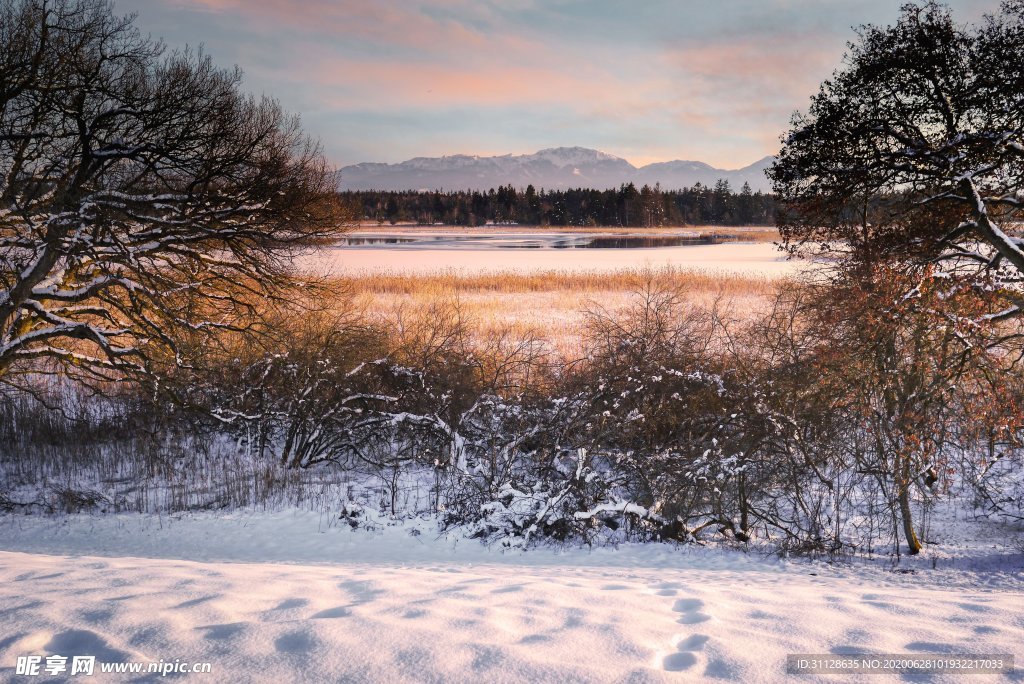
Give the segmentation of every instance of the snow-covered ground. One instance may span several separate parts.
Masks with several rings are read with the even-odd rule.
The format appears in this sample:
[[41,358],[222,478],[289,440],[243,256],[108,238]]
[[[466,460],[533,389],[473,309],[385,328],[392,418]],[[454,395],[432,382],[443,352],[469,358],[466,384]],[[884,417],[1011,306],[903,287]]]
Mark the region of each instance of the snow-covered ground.
[[[1001,549],[984,556],[991,539],[966,526],[961,530],[974,541],[949,545],[893,572],[887,562],[844,564],[779,559],[725,549],[653,544],[611,548],[501,552],[468,539],[441,537],[427,520],[388,524],[386,518],[357,531],[322,514],[291,510],[271,513],[193,514],[169,517],[132,515],[4,516],[0,522],[0,675],[12,681],[33,681],[13,674],[18,655],[96,655],[101,662],[210,662],[211,674],[184,677],[189,681],[421,682],[480,681],[696,681],[710,678],[747,682],[786,680],[785,659],[789,653],[846,654],[856,652],[905,654],[1008,653],[1024,660],[1024,577],[1020,555]],[[972,677],[969,681],[1022,681],[1020,669],[1009,675]],[[928,681],[963,681],[953,674]],[[891,679],[872,675],[861,680],[875,682]]]
[[[804,262],[788,260],[773,243],[751,242],[641,249],[505,249],[455,245],[437,249],[403,246],[363,248],[332,248],[320,250],[303,258],[302,266],[315,272],[338,275],[381,272],[422,273],[450,270],[466,273],[506,271],[530,272],[549,271],[611,271],[640,268],[676,268],[751,275],[783,276],[795,274]],[[550,238],[564,239],[564,235],[554,235]],[[531,235],[530,240],[538,240],[537,235]]]

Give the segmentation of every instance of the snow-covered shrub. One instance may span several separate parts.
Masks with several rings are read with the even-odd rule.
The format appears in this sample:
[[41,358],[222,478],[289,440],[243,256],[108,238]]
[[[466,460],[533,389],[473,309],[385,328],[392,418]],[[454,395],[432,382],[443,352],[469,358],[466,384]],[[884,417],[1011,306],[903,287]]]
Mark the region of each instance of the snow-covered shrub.
[[[631,501],[625,476],[598,457],[592,456],[583,448],[553,453],[523,455],[516,473],[490,494],[490,500],[480,504],[475,515],[464,517],[470,511],[463,505],[463,516],[447,514],[446,522],[463,528],[470,536],[509,547],[524,546],[546,540],[588,542],[653,538],[665,522],[660,516]],[[543,464],[536,463],[538,456],[544,460]]]
[[474,537],[511,546],[525,545],[545,539],[591,541],[600,538],[651,538],[661,529],[661,517],[632,502],[633,490],[627,473],[601,449],[589,450],[593,437],[589,400],[582,396],[548,398],[518,395],[504,398],[489,394],[479,397],[459,419],[457,438],[460,458],[439,472],[441,480],[442,524],[450,528],[459,527]]
[[646,510],[648,520],[658,519],[657,535],[692,540],[705,529],[724,530],[736,538],[746,539],[748,522],[747,489],[754,471],[752,422],[738,390],[743,377],[724,364],[724,351],[716,312],[686,305],[680,294],[651,278],[638,293],[633,306],[617,313],[595,312],[591,317],[585,393],[590,413],[587,419],[588,441],[594,453],[598,453],[622,475],[631,503]]
[[970,485],[966,494],[971,497],[971,505],[979,513],[1007,521],[1020,523],[1024,521],[1024,449],[1005,445],[1003,450],[990,450],[986,456],[979,458],[964,458],[961,462],[964,481]]
[[388,332],[355,315],[338,326],[324,318],[291,318],[258,348],[231,343],[187,356],[196,362],[163,381],[169,395],[103,386],[106,398],[50,393],[61,413],[50,413],[22,395],[0,395],[0,510],[180,510],[242,506],[307,505],[335,510],[340,520],[362,527],[365,518],[346,502],[356,502],[368,516],[436,515],[440,526],[515,547],[552,540],[569,543],[659,539],[750,542],[788,552],[831,555],[900,547],[904,498],[924,539],[928,512],[942,497],[958,497],[978,512],[1019,522],[1024,498],[1021,435],[1024,383],[1002,340],[999,353],[989,353],[978,325],[944,316],[935,303],[970,294],[947,291],[934,281],[909,304],[890,297],[899,283],[834,302],[835,286],[784,286],[766,314],[740,324],[726,321],[719,310],[696,308],[652,279],[624,311],[591,313],[582,359],[553,361],[542,340],[509,329],[470,327],[456,308],[436,303]]
[[257,349],[246,346],[204,356],[201,366],[174,379],[190,403],[215,420],[215,427],[233,433],[248,450],[262,457],[270,456],[286,467],[305,467],[324,462],[344,463],[373,442],[373,433],[383,414],[417,386],[419,379],[381,357],[384,347],[379,331],[349,318],[312,314],[301,319],[294,315],[281,318],[276,324],[283,338]]

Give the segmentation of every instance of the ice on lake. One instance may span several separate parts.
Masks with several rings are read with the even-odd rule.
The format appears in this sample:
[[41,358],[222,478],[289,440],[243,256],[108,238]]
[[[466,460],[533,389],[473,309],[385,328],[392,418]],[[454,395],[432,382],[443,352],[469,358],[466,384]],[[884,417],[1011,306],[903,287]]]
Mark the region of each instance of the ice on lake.
[[339,275],[378,272],[421,273],[450,270],[466,272],[505,271],[531,272],[556,270],[603,271],[644,268],[675,268],[779,276],[795,273],[801,262],[790,261],[773,243],[740,241],[734,236],[698,236],[694,234],[614,235],[587,233],[473,233],[457,232],[407,233],[365,233],[359,232],[342,239],[337,245],[321,249],[302,258],[303,268]]

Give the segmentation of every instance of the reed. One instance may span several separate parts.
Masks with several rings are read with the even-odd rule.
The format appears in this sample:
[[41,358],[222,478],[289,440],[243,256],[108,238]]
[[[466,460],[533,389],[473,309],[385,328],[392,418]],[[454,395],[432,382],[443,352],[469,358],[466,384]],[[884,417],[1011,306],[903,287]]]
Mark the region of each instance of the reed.
[[744,318],[762,310],[771,300],[783,281],[768,276],[666,268],[662,269],[629,269],[612,272],[583,272],[575,271],[466,273],[453,271],[419,274],[381,272],[337,278],[333,284],[351,296],[361,309],[385,327],[396,318],[397,313],[427,309],[436,301],[456,302],[462,314],[481,339],[500,329],[518,336],[544,339],[562,356],[571,357],[579,351],[587,312],[598,308],[613,311],[625,308],[652,277],[698,307],[716,303],[727,308],[734,317]]

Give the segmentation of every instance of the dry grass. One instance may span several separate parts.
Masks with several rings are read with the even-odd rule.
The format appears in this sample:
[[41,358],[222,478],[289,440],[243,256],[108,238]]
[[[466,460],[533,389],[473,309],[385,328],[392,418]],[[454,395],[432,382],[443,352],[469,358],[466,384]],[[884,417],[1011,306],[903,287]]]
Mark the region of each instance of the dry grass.
[[544,339],[559,353],[572,356],[579,348],[587,311],[601,308],[612,312],[627,306],[645,284],[653,279],[659,286],[676,290],[687,301],[700,306],[716,305],[735,317],[745,317],[761,309],[777,290],[780,281],[769,277],[686,270],[664,269],[660,270],[626,270],[614,272],[508,272],[471,274],[452,272],[426,274],[378,273],[340,278],[336,282],[340,289],[351,294],[361,307],[382,322],[393,321],[401,313],[422,310],[439,301],[453,302],[481,336],[504,328],[521,337],[533,336]]
[[340,278],[339,282],[354,294],[393,295],[479,294],[486,293],[514,295],[515,294],[567,292],[624,292],[635,291],[654,277],[661,284],[679,288],[684,293],[714,293],[720,295],[743,296],[764,296],[776,291],[778,280],[764,276],[678,269],[629,269],[612,272],[562,271],[532,272],[506,271],[501,272],[467,273],[452,271],[425,274],[377,273]]

